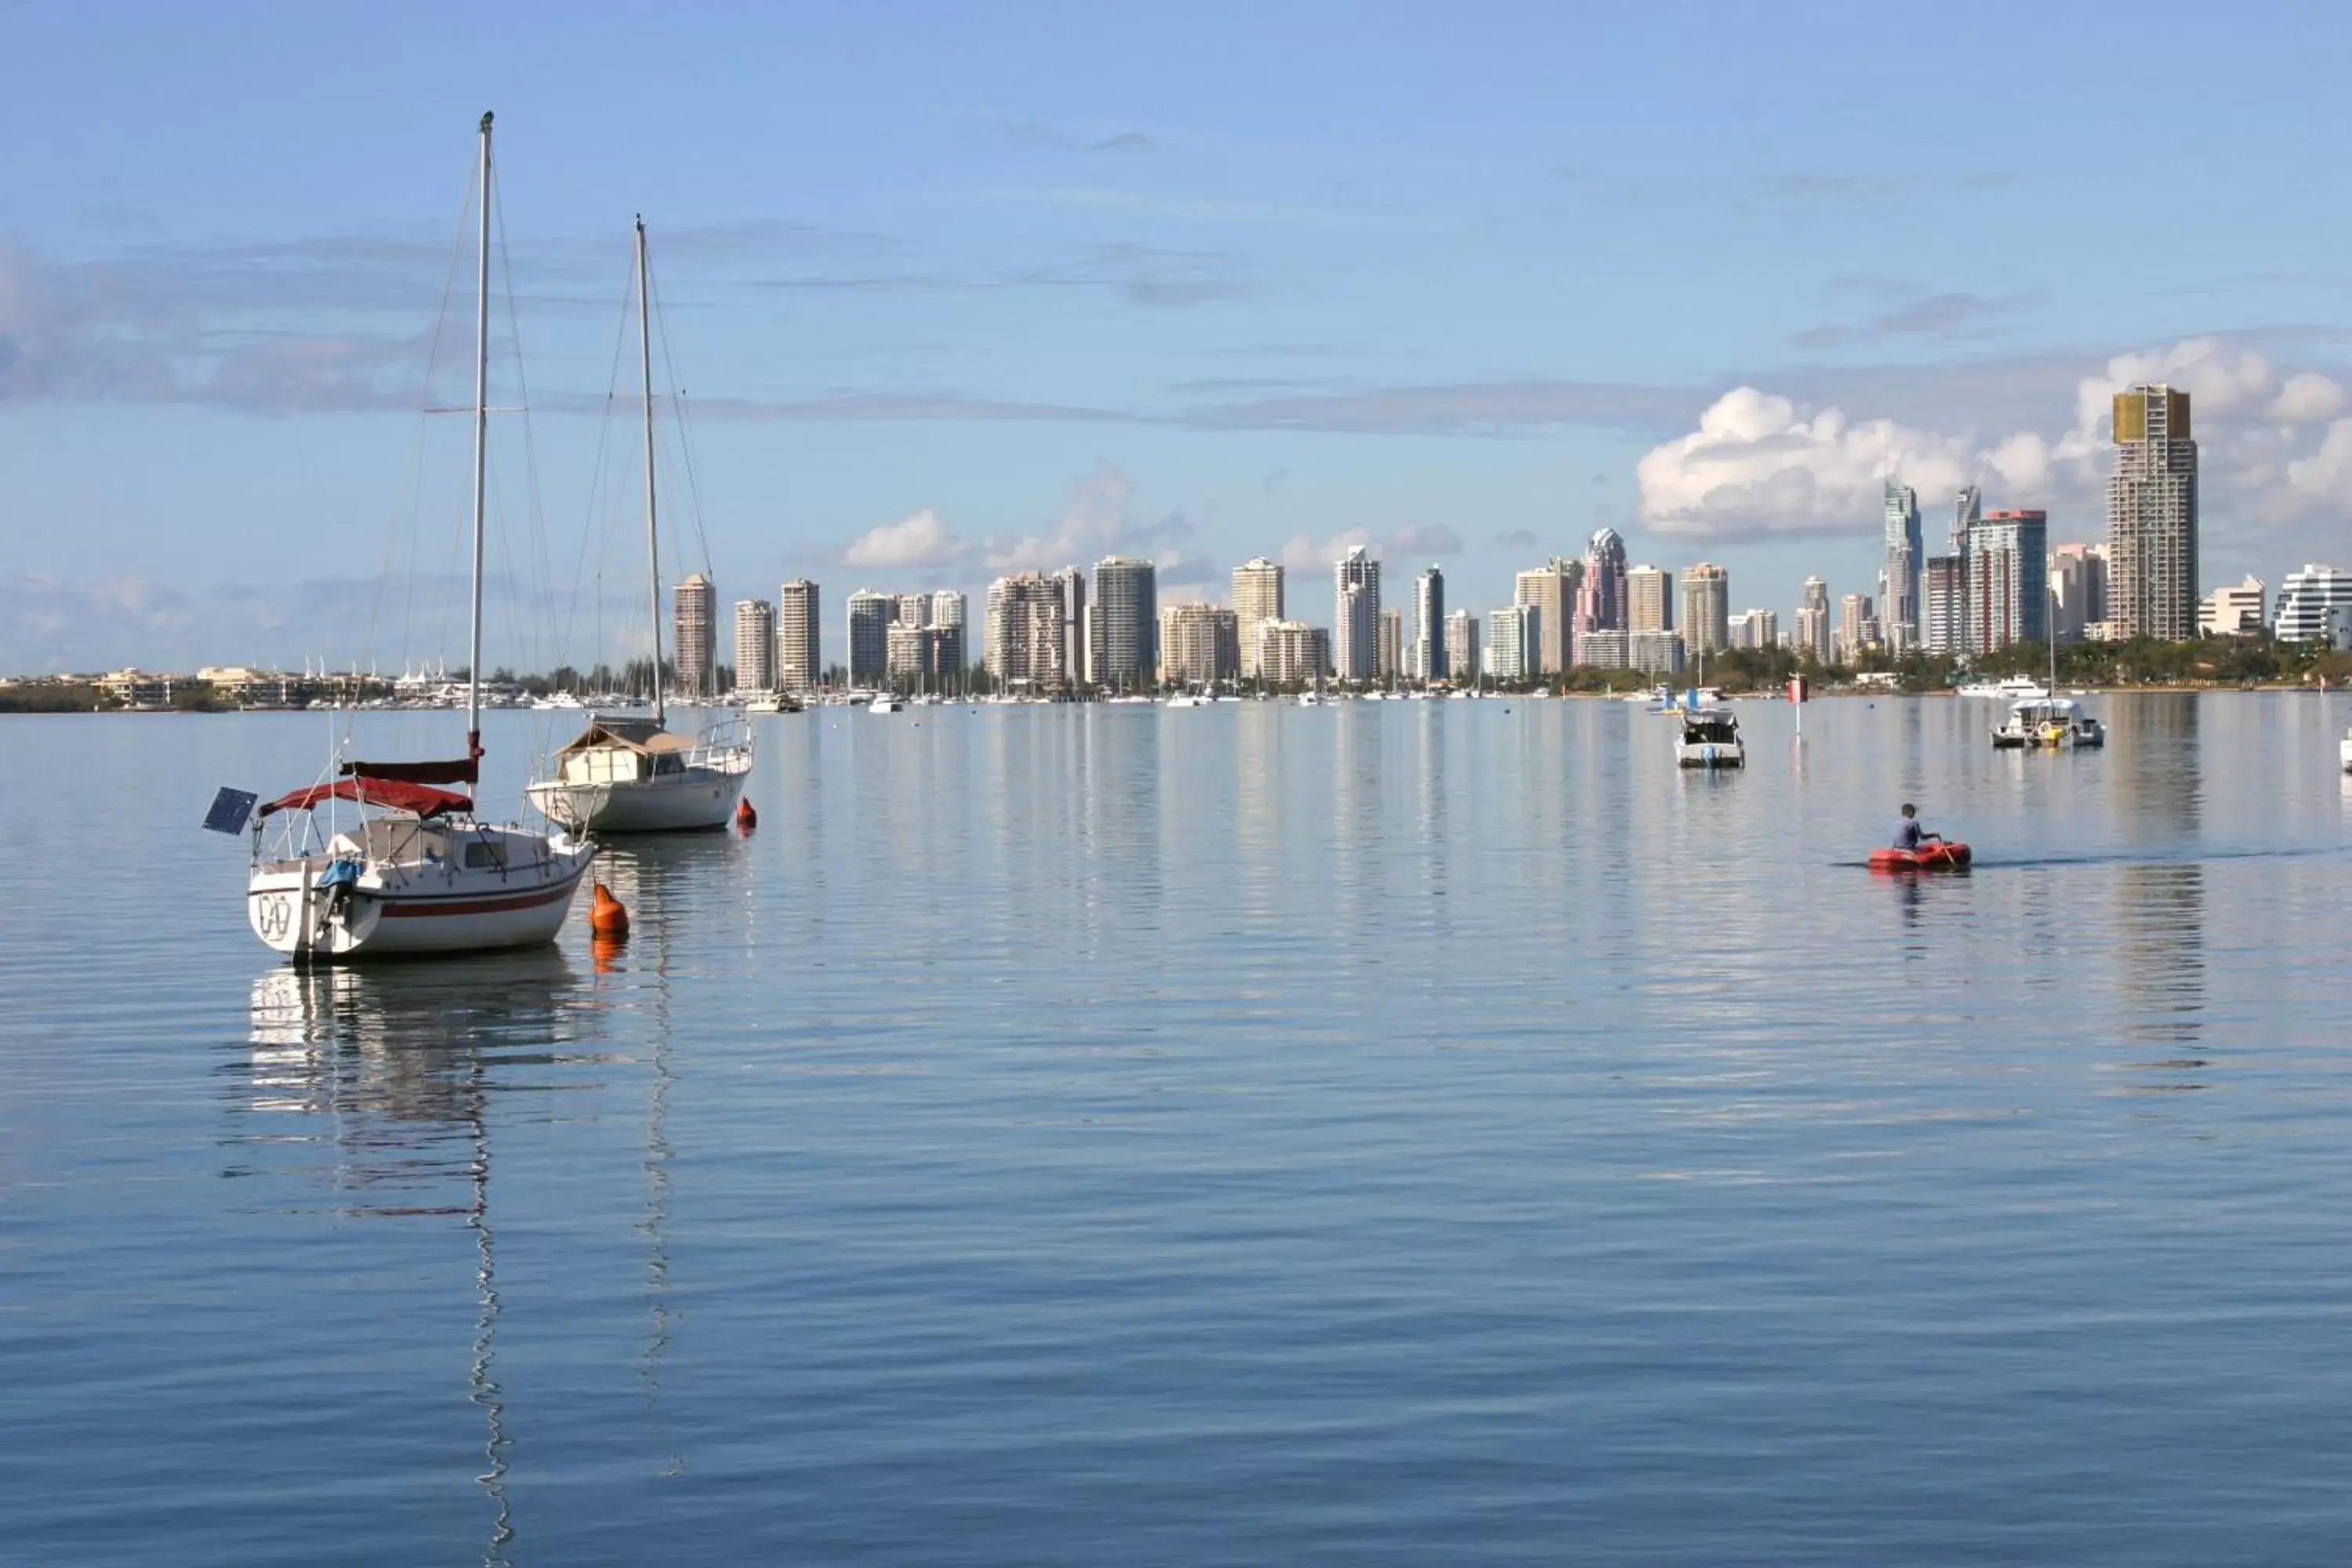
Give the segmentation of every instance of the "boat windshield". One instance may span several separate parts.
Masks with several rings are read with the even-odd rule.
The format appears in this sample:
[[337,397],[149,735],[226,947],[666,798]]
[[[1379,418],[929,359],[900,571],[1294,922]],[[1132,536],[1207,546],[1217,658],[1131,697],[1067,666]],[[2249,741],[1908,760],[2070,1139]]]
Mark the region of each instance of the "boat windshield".
[[1688,743],[1728,744],[1738,740],[1737,721],[1727,714],[1701,714],[1685,719],[1684,725],[1684,741]]

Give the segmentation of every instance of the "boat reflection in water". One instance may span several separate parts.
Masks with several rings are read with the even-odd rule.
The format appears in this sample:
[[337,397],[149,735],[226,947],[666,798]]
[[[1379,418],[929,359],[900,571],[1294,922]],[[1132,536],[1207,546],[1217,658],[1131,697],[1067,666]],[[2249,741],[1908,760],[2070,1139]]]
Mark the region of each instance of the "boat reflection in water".
[[490,1204],[490,1100],[501,1065],[561,1059],[560,1047],[578,1041],[595,1013],[575,970],[558,949],[542,948],[418,965],[271,970],[256,980],[251,991],[252,1109],[325,1117],[338,1214],[459,1219],[472,1237],[475,1334],[468,1352],[468,1394],[486,1424],[479,1483],[493,1510],[482,1561],[505,1565],[515,1528],[507,1481],[509,1441],[504,1396],[496,1376],[496,1331],[500,1310]]

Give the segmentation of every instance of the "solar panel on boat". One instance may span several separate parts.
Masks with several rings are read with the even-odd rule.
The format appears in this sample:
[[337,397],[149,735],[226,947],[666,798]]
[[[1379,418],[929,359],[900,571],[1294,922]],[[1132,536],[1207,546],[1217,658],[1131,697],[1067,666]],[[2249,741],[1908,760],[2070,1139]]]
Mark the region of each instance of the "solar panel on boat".
[[203,823],[205,829],[231,835],[241,834],[246,828],[257,798],[254,793],[224,786],[217,793]]

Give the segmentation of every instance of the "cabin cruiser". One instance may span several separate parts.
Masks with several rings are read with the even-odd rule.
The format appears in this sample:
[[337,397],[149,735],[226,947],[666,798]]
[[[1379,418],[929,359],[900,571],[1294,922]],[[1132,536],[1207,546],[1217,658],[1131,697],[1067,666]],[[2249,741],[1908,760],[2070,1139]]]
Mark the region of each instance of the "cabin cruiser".
[[2347,730],[2346,737],[2339,744],[2339,756],[2343,771],[2347,773],[2352,773],[2352,730]]
[[1675,746],[1679,767],[1714,769],[1744,767],[1744,745],[1740,738],[1737,719],[1727,709],[1719,707],[1693,707],[1680,711],[1680,727]]
[[905,703],[898,697],[886,693],[876,697],[866,704],[866,710],[873,713],[887,714],[904,711]]
[[2071,699],[2043,696],[2012,701],[2006,720],[1992,730],[1992,742],[1997,749],[2077,749],[2103,747],[2105,734],[2100,721],[2082,712],[2079,705]]
[[1995,699],[2014,701],[2047,698],[2053,694],[2050,689],[2030,677],[2013,676],[1997,682],[1980,681],[1958,687],[1956,695],[1966,698]]

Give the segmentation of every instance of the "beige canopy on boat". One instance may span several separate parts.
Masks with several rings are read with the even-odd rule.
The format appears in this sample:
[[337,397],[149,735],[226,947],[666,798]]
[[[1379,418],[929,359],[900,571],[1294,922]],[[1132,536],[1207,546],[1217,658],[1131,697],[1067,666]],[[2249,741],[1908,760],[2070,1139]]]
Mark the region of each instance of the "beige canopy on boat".
[[593,721],[580,736],[562,749],[558,756],[568,756],[600,748],[614,747],[646,755],[689,752],[697,745],[693,739],[661,729],[650,719],[614,718]]

